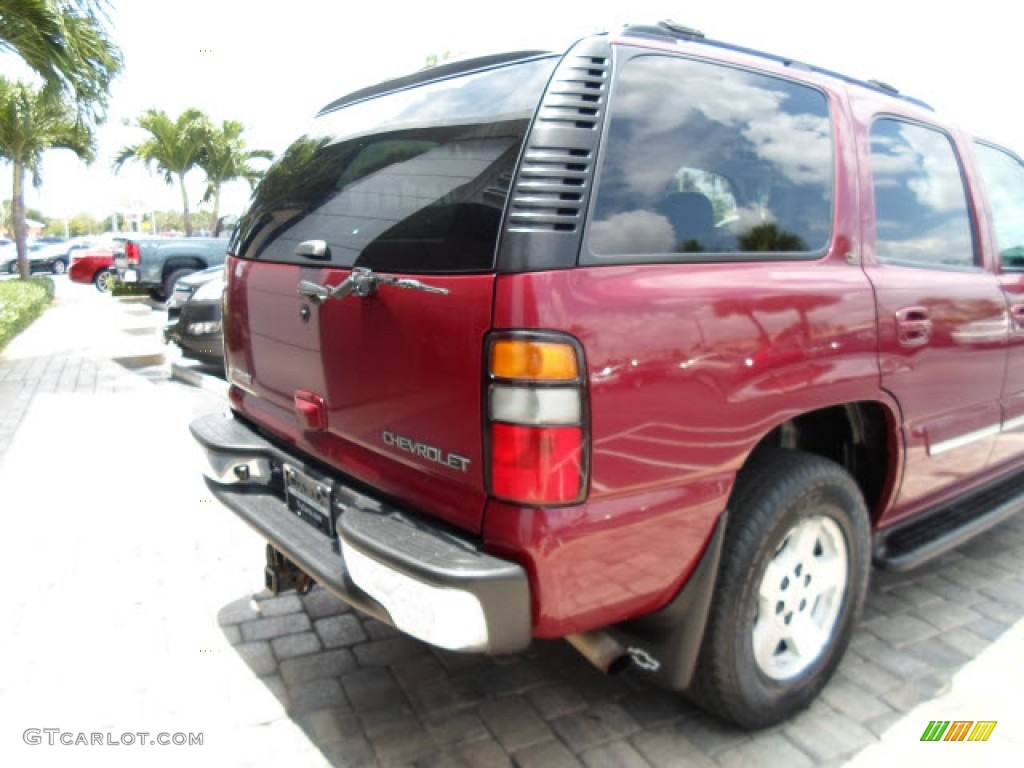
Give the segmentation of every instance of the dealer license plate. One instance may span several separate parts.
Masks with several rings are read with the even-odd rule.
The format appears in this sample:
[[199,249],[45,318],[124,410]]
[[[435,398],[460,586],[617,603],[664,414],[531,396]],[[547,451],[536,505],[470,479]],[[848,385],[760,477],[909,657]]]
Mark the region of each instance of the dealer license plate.
[[299,517],[328,536],[334,536],[334,523],[331,511],[332,486],[330,481],[316,478],[285,463],[283,468],[287,503],[290,510]]

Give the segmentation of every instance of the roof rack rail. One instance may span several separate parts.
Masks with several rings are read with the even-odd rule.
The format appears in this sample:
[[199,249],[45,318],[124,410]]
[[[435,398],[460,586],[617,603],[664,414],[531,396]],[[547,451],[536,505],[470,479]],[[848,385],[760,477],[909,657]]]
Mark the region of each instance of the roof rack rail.
[[876,79],[871,79],[865,82],[874,86],[879,89],[884,90],[895,95],[900,95],[899,90],[893,86],[883,81]]
[[634,37],[642,37],[692,41],[738,53],[771,60],[790,68],[819,73],[845,82],[885,93],[903,100],[930,111],[934,111],[933,107],[922,100],[902,94],[895,87],[878,80],[862,80],[830,70],[811,65],[798,60],[705,37],[702,32],[679,24],[673,21],[667,20],[654,25],[627,25],[623,30],[623,34]]
[[318,112],[318,117],[341,107],[381,95],[406,89],[423,83],[442,80],[459,75],[491,68],[510,63],[554,55],[552,51],[528,50],[483,56],[425,68],[412,74],[380,83],[352,92],[329,103]]
[[703,32],[694,28],[679,24],[669,19],[659,22],[658,26],[673,32],[681,36],[698,39],[706,39]]

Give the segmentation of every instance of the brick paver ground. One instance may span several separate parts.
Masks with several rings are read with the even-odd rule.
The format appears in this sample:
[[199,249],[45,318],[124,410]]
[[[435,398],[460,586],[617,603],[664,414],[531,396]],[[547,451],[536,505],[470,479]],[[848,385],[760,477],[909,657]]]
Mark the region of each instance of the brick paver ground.
[[[978,765],[1015,764],[1024,754],[1022,719],[1014,695],[1024,684],[1024,516],[1016,517],[913,574],[875,574],[863,622],[837,675],[814,706],[788,723],[756,733],[737,731],[705,716],[682,699],[653,687],[637,673],[603,678],[563,642],[538,642],[528,653],[495,659],[436,651],[357,614],[322,590],[274,597],[257,590],[262,580],[262,542],[207,494],[186,425],[194,415],[225,407],[218,394],[171,380],[155,332],[162,315],[144,302],[120,302],[60,279],[57,304],[0,355],[0,508],[4,522],[6,587],[0,597],[0,751],[2,764],[387,766],[726,766],[903,765],[913,760],[962,765],[967,750]],[[55,728],[69,734],[124,733],[203,733],[203,746],[50,746],[26,744],[23,735],[27,729]],[[921,744],[922,730],[933,719],[997,720],[999,724],[986,744]]]

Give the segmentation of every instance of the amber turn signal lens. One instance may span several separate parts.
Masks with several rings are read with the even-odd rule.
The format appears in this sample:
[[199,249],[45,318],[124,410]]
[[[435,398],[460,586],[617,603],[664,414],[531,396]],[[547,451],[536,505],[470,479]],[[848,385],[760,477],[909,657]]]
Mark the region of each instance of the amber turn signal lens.
[[498,340],[492,345],[490,366],[492,375],[500,378],[521,379],[540,381],[562,381],[573,380],[578,377],[578,367],[574,348],[568,344],[517,339]]

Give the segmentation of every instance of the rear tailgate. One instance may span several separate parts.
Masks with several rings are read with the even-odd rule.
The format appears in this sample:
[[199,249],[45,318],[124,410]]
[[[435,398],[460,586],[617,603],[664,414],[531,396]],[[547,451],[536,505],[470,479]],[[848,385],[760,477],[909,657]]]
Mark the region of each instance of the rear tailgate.
[[[481,405],[484,343],[491,321],[498,234],[523,140],[558,57],[530,55],[513,63],[439,77],[412,87],[404,80],[371,98],[362,92],[326,113],[269,168],[235,234],[227,271],[226,355],[236,409],[256,423],[315,458],[393,500],[473,532],[480,531],[486,494]],[[376,282],[352,293],[325,296],[354,273]]]
[[[302,279],[334,287],[346,278],[349,270],[313,269],[292,265],[230,260],[227,298],[233,319],[227,330],[227,355],[234,382],[244,384],[232,400],[240,412],[307,453],[384,494],[468,530],[479,530],[485,497],[481,437],[481,381],[483,337],[489,327],[494,276],[490,275],[431,276],[422,282],[450,291],[447,295],[383,285],[369,297],[350,296],[317,304],[298,294],[297,285]],[[325,429],[308,429],[296,407],[297,393],[301,404],[322,398],[326,419]]]

